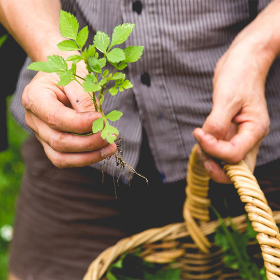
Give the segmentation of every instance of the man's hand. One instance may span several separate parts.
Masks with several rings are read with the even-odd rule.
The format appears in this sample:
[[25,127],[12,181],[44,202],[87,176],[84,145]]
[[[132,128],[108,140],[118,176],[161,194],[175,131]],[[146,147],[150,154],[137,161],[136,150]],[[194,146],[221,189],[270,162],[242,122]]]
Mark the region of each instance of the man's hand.
[[280,47],[280,37],[275,33],[275,22],[279,21],[276,12],[280,10],[280,2],[279,0],[272,3],[248,26],[237,36],[225,54],[221,57],[216,66],[213,82],[213,107],[202,128],[196,128],[193,133],[204,153],[199,151],[211,178],[216,181],[222,183],[230,183],[229,179],[212,157],[217,158],[230,163],[237,163],[244,158],[249,167],[253,172],[255,166],[257,154],[261,143],[263,139],[269,132],[269,117],[266,104],[265,95],[265,83],[267,74],[274,59],[279,53]]
[[115,153],[116,147],[115,143],[109,144],[101,138],[100,133],[95,134],[88,136],[79,136],[71,134],[70,132],[80,134],[92,132],[92,122],[96,119],[101,117],[101,113],[95,112],[93,102],[90,97],[79,84],[74,81],[65,87],[59,87],[56,85],[59,81],[59,77],[55,74],[48,74],[39,72],[25,89],[22,98],[23,104],[26,109],[26,124],[34,131],[36,136],[43,146],[46,154],[53,164],[59,168],[70,167],[80,167],[89,165],[98,162]]

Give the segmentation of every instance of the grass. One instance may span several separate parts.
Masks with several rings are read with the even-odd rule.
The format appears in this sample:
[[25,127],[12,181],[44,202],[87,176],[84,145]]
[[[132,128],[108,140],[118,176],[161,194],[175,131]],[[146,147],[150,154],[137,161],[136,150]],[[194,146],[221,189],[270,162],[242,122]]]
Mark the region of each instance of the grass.
[[[4,280],[7,279],[7,274],[8,252],[10,242],[6,240],[2,233],[1,236],[1,229],[7,225],[11,226],[13,225],[15,208],[16,200],[19,189],[22,176],[24,169],[24,165],[21,156],[20,151],[21,145],[24,140],[28,134],[17,124],[9,113],[8,113],[7,119],[9,148],[6,151],[0,152],[0,280]],[[7,98],[7,107],[9,103],[11,98],[11,97]]]

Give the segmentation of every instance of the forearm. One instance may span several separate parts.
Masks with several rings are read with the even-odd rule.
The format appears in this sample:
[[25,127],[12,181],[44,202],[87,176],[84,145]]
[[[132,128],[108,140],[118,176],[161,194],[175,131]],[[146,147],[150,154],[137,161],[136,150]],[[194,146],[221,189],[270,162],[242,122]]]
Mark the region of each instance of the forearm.
[[236,47],[242,56],[242,53],[248,56],[247,59],[253,59],[262,71],[262,73],[260,73],[265,79],[270,67],[274,60],[280,53],[280,34],[279,30],[280,26],[280,0],[274,0],[257,16],[255,20],[244,29],[235,39],[232,44],[230,48],[232,49]]
[[47,55],[48,55],[60,52],[56,46],[62,39],[59,30],[59,20],[61,5],[59,0],[14,0],[0,0],[0,21],[8,31],[17,41],[31,58],[33,61],[41,60],[45,60]]

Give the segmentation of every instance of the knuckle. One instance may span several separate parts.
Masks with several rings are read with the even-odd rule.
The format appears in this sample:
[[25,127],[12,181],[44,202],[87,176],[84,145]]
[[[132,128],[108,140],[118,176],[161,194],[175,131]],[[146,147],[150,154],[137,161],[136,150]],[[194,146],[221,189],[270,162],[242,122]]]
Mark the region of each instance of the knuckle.
[[86,97],[84,98],[83,98],[80,100],[78,106],[80,112],[80,110],[83,111],[92,111],[94,110],[94,106],[93,101],[89,98],[91,97]]
[[60,133],[50,138],[49,143],[50,147],[54,150],[59,152],[63,152],[65,147],[64,140],[65,137],[64,136],[62,133]]
[[49,111],[46,115],[46,122],[48,125],[50,127],[54,129],[56,129],[57,125],[57,117],[55,113],[51,111]]
[[30,85],[27,85],[24,90],[22,96],[22,103],[25,109],[28,109],[26,110],[30,109],[31,105],[31,102],[29,96],[30,89],[29,91]]

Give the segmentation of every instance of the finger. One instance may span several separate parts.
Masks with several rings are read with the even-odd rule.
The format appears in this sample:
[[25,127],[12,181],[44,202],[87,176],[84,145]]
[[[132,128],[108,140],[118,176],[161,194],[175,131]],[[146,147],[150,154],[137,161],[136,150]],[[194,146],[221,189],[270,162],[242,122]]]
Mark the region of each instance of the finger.
[[54,150],[58,152],[87,152],[96,150],[101,148],[109,144],[105,140],[101,138],[101,133],[94,134],[86,136],[79,136],[64,132],[60,132],[52,129],[42,121],[36,117],[34,120],[30,120],[28,121],[31,126],[30,128],[37,133],[40,137],[42,141],[46,142],[48,146],[49,146]]
[[197,149],[198,156],[199,154],[200,159],[203,163],[206,170],[208,174],[214,182],[225,184],[229,184],[231,183],[230,179],[226,174],[222,168],[220,167],[218,163],[217,163],[205,154],[205,151],[203,154],[201,151],[199,147]]
[[59,168],[80,167],[88,166],[101,161],[110,156],[114,154],[116,150],[116,143],[110,144],[102,148],[91,152],[77,153],[64,153],[58,152],[54,150],[44,141],[37,135],[36,135],[38,139],[42,145],[47,156],[55,166]]
[[[79,134],[90,132],[92,129],[92,122],[97,119],[101,117],[101,114],[96,112],[78,112],[72,109],[67,107],[57,99],[57,95],[51,90],[47,89],[42,89],[41,92],[34,92],[35,90],[33,87],[32,92],[28,92],[29,98],[24,99],[24,105],[27,111],[27,114],[33,114],[35,115],[53,129],[58,131],[71,132]],[[40,93],[40,100],[36,96]]]
[[243,123],[238,126],[238,130],[236,135],[232,137],[229,141],[221,140],[216,138],[212,135],[199,128],[196,128],[193,133],[195,137],[204,151],[210,155],[224,160],[230,163],[236,163],[243,159],[246,155],[265,135],[263,127],[253,123],[247,122],[248,123]]

